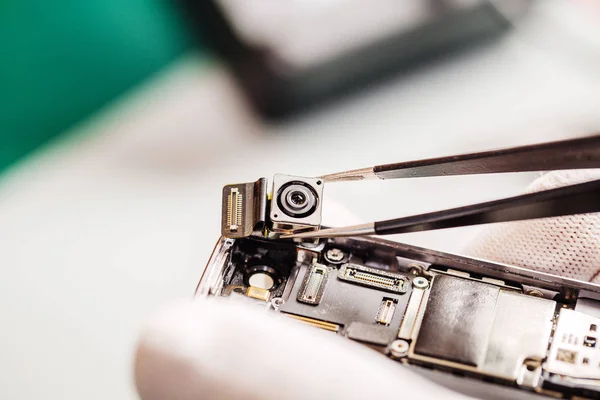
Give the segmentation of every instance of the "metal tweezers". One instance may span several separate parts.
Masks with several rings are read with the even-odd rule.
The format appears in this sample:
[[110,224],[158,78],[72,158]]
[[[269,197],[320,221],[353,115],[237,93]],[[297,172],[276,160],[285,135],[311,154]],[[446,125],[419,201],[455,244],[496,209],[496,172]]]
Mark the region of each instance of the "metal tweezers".
[[[336,228],[330,228],[282,236],[282,238],[308,238],[397,234],[474,225],[600,212],[600,179],[588,182],[461,207],[389,220]],[[326,182],[350,181],[370,179],[390,179],[460,175],[600,168],[600,134],[574,139],[460,155],[381,165],[322,176],[321,179]]]

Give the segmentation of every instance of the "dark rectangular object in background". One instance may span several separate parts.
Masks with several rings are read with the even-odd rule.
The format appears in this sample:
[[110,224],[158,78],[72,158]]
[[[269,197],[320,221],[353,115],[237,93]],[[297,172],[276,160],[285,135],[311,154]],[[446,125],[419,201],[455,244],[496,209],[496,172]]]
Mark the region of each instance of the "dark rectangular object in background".
[[300,111],[376,81],[464,47],[498,35],[509,28],[512,20],[526,10],[529,0],[505,2],[485,0],[431,0],[419,2],[405,2],[382,0],[367,3],[355,1],[326,3],[315,2],[300,6],[296,3],[284,1],[268,3],[260,0],[249,2],[226,0],[181,0],[185,6],[185,12],[205,42],[230,65],[256,108],[264,115],[270,117],[283,117]]

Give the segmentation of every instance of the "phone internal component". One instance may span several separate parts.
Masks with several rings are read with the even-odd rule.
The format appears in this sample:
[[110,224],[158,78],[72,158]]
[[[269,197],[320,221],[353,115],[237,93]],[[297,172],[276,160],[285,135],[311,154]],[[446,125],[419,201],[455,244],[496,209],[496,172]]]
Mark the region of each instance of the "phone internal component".
[[253,286],[267,290],[271,290],[278,286],[281,283],[282,279],[279,272],[274,268],[267,265],[255,265],[246,268],[244,272],[244,283],[248,286]]
[[247,288],[243,285],[228,285],[223,288],[221,295],[224,296],[229,296],[233,293],[244,294],[246,294],[247,290]]
[[425,294],[425,289],[415,286],[413,286],[411,295],[405,312],[402,321],[398,334],[398,338],[408,340],[412,338],[412,333],[416,322],[423,298]]
[[377,313],[376,317],[375,322],[379,324],[388,326],[390,323],[393,317],[397,302],[397,300],[392,298],[384,297]]
[[266,216],[267,192],[267,180],[262,178],[253,183],[246,183],[231,185],[227,185],[223,188],[222,203],[222,215],[221,232],[223,236],[230,238],[240,238],[250,236],[255,229],[259,229],[262,224],[264,224]]
[[[592,327],[600,325],[600,319],[573,310],[562,308],[560,311],[555,333],[555,338],[560,338],[560,340],[553,340],[544,370],[552,373],[572,378],[591,379],[600,380],[600,352],[596,346],[597,337],[592,335],[596,330],[592,331]],[[571,338],[580,338],[576,341],[569,338]],[[600,385],[597,381],[595,385]]]
[[506,378],[518,378],[532,368],[532,364],[527,364],[527,360],[535,360],[539,363],[546,355],[550,336],[552,331],[554,314],[556,305],[554,301],[532,296],[525,295],[517,292],[501,289],[498,295],[494,317],[487,347],[485,362],[481,368],[485,373]]
[[304,231],[308,231],[318,229],[321,223],[321,207],[323,191],[323,181],[319,178],[310,178],[293,176],[282,174],[276,174],[273,179],[273,196],[271,201],[270,216],[273,231],[286,233]]
[[[288,298],[280,308],[282,312],[334,323],[347,328],[354,322],[358,322],[381,328],[388,331],[392,337],[397,334],[408,300],[411,288],[408,284],[407,294],[389,293],[381,289],[359,285],[335,278],[335,267],[315,264],[311,265],[301,265]],[[382,305],[382,301],[384,297],[394,302],[395,308],[393,313],[388,313],[381,318],[389,318],[389,323],[385,325],[377,324],[375,320]],[[304,298],[313,297],[316,292],[317,305],[302,300]],[[327,275],[320,273],[326,271],[321,268],[327,268]]]
[[322,329],[334,332],[338,332],[340,328],[339,324],[332,323],[303,316],[285,313],[283,314],[312,326]]
[[346,257],[347,257],[345,253],[341,250],[337,248],[330,248],[324,253],[324,257],[327,262],[334,265],[338,265],[343,264]]
[[[527,295],[479,281],[440,274],[434,277],[422,316],[414,347],[414,358],[442,364],[444,359],[456,367],[483,374],[522,382],[525,374],[531,373],[532,365],[531,360],[541,360],[545,357],[551,333],[556,302],[549,300]],[[528,359],[530,364],[524,365]]]
[[434,278],[421,325],[415,348],[415,353],[473,366],[477,366],[483,364],[494,315],[494,311],[499,291],[498,287],[470,280],[457,278],[446,275],[439,275]]
[[268,290],[272,288],[275,283],[273,279],[270,275],[265,273],[257,272],[250,276],[249,280],[249,284],[253,287],[260,288],[264,290]]
[[345,264],[340,267],[338,274],[339,279],[358,284],[364,286],[376,288],[395,293],[406,293],[408,285],[408,280],[405,276],[355,264]]
[[319,304],[320,301],[324,292],[328,277],[328,269],[325,265],[315,264],[311,269],[304,281],[303,286],[298,295],[298,301],[303,303],[315,305]]
[[290,182],[281,188],[277,196],[278,205],[285,214],[291,217],[298,218],[306,217],[314,212],[316,208],[318,200],[315,191],[309,186],[301,182]]
[[559,348],[557,351],[556,359],[559,361],[569,363],[574,365],[577,359],[577,353],[573,351]]
[[232,232],[237,232],[239,227],[242,225],[242,215],[243,197],[241,196],[239,188],[235,187],[232,187],[228,196],[227,197],[227,228]]
[[255,286],[251,286],[247,289],[246,296],[251,297],[259,300],[268,301],[270,296],[270,292],[269,291],[262,288],[254,287]]
[[596,347],[597,341],[597,340],[595,337],[591,336],[585,336],[583,342],[583,344],[584,346],[593,348]]
[[[306,324],[363,344],[437,381],[474,397],[524,399],[545,395],[557,398],[600,398],[600,297],[591,284],[545,275],[522,269],[478,262],[407,246],[358,238],[332,238],[313,245],[275,240],[254,234],[248,238],[222,239],[203,279],[205,287],[199,287],[200,296],[225,296],[277,312]],[[428,264],[405,273],[417,261]],[[422,258],[406,258],[425,251]]]
[[387,346],[390,342],[394,340],[395,336],[394,332],[380,325],[368,324],[360,322],[352,322],[348,328],[346,334],[348,338],[358,341],[380,346]]

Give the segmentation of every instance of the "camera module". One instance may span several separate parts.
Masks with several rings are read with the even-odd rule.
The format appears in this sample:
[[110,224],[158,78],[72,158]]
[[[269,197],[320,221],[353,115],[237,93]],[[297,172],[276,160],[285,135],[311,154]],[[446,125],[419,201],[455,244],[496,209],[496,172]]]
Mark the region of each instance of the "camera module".
[[279,208],[288,216],[296,218],[302,218],[311,215],[317,209],[317,196],[313,189],[306,185],[305,183],[297,181],[287,183],[279,191],[277,200]]
[[299,231],[305,231],[318,229],[321,223],[323,186],[323,181],[319,178],[314,178],[294,176],[282,174],[275,174],[273,181],[273,188],[269,213],[269,228],[274,232],[283,232],[287,233]]

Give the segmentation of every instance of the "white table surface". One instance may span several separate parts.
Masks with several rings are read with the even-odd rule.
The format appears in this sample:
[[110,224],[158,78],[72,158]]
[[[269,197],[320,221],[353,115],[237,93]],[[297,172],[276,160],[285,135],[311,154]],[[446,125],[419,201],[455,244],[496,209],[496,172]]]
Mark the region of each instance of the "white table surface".
[[[308,176],[376,164],[558,139],[585,134],[600,127],[600,61],[590,55],[591,41],[571,47],[563,36],[572,34],[558,29],[548,36],[541,34],[539,20],[486,48],[479,49],[420,70],[286,124],[266,124],[253,115],[227,71],[220,64],[188,57],[152,82],[104,111],[46,150],[31,157],[0,180],[0,319],[0,397],[7,399],[136,399],[132,378],[133,348],[142,323],[163,305],[178,298],[191,296],[219,233],[221,187],[226,183],[250,181],[279,172]],[[459,177],[382,182],[342,183],[325,187],[326,199],[344,203],[363,222],[460,205],[519,193],[532,178],[531,174],[485,177]],[[457,253],[478,228],[405,235],[399,240]],[[325,203],[325,224],[331,219],[331,202]]]

